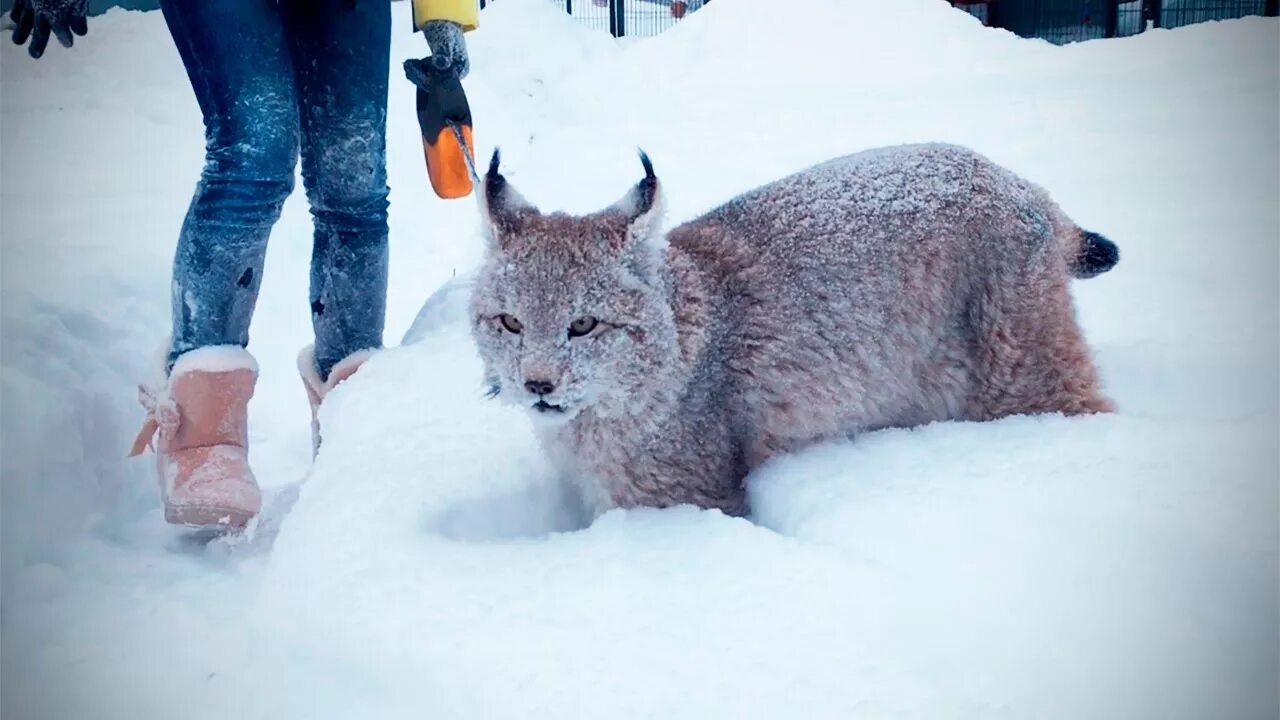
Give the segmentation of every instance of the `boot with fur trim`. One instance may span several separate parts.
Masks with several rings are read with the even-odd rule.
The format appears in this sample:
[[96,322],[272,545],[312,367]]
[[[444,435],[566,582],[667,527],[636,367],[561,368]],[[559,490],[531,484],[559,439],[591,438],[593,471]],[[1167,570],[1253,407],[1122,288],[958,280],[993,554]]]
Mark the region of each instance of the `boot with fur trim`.
[[374,354],[375,350],[362,350],[351,354],[333,366],[327,379],[321,380],[315,361],[314,345],[308,345],[299,352],[297,363],[299,372],[304,384],[310,403],[312,419],[311,423],[313,459],[318,452],[321,440],[318,416],[319,407],[329,392],[356,372],[360,366]]
[[175,524],[242,528],[261,511],[261,493],[248,463],[247,406],[254,392],[258,371],[254,358],[238,345],[199,348],[179,356],[167,378],[155,385],[140,385],[140,401],[147,410],[147,419],[134,444],[130,457],[138,455],[150,447],[155,451],[166,521]]

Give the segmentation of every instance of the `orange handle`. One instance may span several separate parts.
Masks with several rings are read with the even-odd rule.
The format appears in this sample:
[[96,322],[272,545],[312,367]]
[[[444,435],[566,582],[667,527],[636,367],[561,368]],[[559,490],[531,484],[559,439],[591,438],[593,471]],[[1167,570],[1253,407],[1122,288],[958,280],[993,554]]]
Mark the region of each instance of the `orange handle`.
[[446,199],[454,199],[464,197],[472,191],[472,182],[467,160],[468,156],[474,159],[474,148],[471,127],[462,124],[460,131],[466,143],[465,149],[460,145],[450,125],[441,130],[434,143],[424,140],[423,144],[429,179],[434,190],[439,197]]

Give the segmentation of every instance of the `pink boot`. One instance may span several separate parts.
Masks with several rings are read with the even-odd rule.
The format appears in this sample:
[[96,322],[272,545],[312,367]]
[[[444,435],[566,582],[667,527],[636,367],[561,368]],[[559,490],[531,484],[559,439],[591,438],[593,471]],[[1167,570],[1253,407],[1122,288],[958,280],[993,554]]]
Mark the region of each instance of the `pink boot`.
[[321,380],[315,361],[313,345],[308,345],[300,351],[297,360],[298,369],[309,398],[311,410],[311,418],[313,460],[318,452],[321,440],[318,416],[319,407],[329,392],[356,372],[358,368],[374,354],[375,350],[364,350],[353,353],[334,365],[327,380]]
[[237,346],[199,348],[179,356],[166,382],[158,386],[140,386],[140,401],[148,412],[146,422],[135,441],[130,457],[141,454],[148,446],[155,449],[166,522],[176,524],[243,528],[261,510],[261,494],[247,460],[247,406],[253,394],[258,372],[256,362],[248,352]]

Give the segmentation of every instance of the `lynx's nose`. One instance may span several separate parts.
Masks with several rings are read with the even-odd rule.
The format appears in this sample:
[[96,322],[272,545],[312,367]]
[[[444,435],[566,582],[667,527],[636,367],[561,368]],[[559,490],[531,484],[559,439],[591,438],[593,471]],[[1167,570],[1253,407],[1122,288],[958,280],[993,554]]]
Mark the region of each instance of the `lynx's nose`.
[[555,390],[555,386],[551,382],[547,381],[530,380],[525,382],[524,386],[529,393],[539,396],[543,396],[551,394]]

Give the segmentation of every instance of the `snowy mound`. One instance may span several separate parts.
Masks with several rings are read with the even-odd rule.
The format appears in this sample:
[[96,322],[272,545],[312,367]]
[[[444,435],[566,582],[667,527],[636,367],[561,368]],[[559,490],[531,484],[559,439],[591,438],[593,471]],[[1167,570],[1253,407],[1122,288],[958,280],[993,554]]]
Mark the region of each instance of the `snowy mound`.
[[689,509],[609,513],[588,527],[560,494],[522,416],[485,398],[466,322],[467,279],[483,248],[473,201],[441,202],[428,189],[410,87],[400,82],[399,61],[425,52],[396,2],[388,144],[392,245],[387,341],[393,345],[335,392],[323,411],[324,448],[311,466],[306,402],[292,363],[310,336],[306,300],[311,224],[300,192],[288,204],[273,236],[250,346],[263,372],[250,412],[251,460],[269,498],[263,524],[244,543],[201,543],[163,525],[147,462],[122,459],[140,419],[134,389],[166,327],[172,246],[202,161],[200,115],[159,13],[108,12],[69,53],[53,47],[39,63],[2,45],[3,419],[3,716],[98,718],[856,717],[983,718],[1263,717],[1273,713],[1277,687],[1280,383],[1280,247],[1280,73],[1276,19],[1247,19],[1061,48],[987,29],[939,0],[715,1],[658,38],[620,43],[576,25],[542,0],[500,0],[485,10],[468,85],[481,157],[500,144],[512,183],[543,209],[591,210],[615,199],[639,176],[634,146],[648,150],[667,189],[672,224],[807,164],[870,146],[926,140],[965,143],[1050,189],[1071,216],[1119,243],[1123,260],[1111,274],[1073,286],[1080,318],[1119,414],[1092,418],[1030,417],[885,432],[780,459],[751,477],[752,520]]
[[694,509],[610,513],[585,530],[554,486],[522,415],[483,397],[465,320],[455,319],[369,364],[326,408],[327,437],[315,469],[276,543],[264,589],[261,622],[297,642],[323,634],[328,648],[402,702],[406,718],[421,701],[433,717],[782,717],[794,712],[821,717],[984,714],[998,710],[1016,717],[1248,716],[1270,703],[1259,668],[1275,667],[1275,647],[1255,623],[1265,617],[1275,561],[1274,500],[1275,463],[1258,454],[1275,422],[1181,421],[1137,417],[1023,418],[878,433],[851,443],[819,447],[764,467],[751,481],[756,524]]

